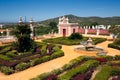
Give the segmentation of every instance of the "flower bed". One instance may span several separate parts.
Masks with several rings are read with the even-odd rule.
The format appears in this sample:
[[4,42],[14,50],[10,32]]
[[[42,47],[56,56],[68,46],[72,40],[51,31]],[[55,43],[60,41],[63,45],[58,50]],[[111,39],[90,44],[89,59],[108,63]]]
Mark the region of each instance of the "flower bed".
[[[39,75],[35,78],[30,79],[33,80],[55,80],[53,79],[58,80],[65,80],[63,79],[68,80],[89,80],[91,78],[92,74],[96,67],[97,66],[101,65],[101,68],[99,74],[98,72],[94,79],[95,80],[109,80],[107,79],[113,76],[117,76],[120,77],[118,76],[120,73],[120,69],[119,65],[117,66],[114,65],[114,66],[111,64],[119,64],[120,56],[118,55],[115,56],[114,57],[112,56],[105,56],[93,57],[81,56],[77,58],[72,60],[67,64],[66,64],[60,68],[54,70],[50,72],[44,73],[40,75]],[[116,61],[118,62],[113,62]],[[100,64],[103,63],[105,64]]]
[[[34,66],[41,63],[54,59],[59,57],[64,56],[64,52],[62,51],[60,46],[48,44],[39,43],[38,48],[36,48],[35,52],[30,52],[18,53],[17,51],[13,50],[12,51],[10,47],[10,50],[6,52],[5,50],[4,54],[0,54],[0,71],[6,74],[12,74],[12,73],[24,70],[32,66]],[[1,53],[3,49],[4,51],[6,47],[2,47],[1,49]]]

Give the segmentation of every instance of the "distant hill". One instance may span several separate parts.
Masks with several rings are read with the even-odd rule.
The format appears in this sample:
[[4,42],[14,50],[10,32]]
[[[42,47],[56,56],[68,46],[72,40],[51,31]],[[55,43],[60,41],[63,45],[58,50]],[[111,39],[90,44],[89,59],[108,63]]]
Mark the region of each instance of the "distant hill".
[[[99,24],[110,25],[108,24],[115,25],[120,25],[120,16],[110,17],[104,17],[106,18],[100,17],[95,17],[97,16],[93,17],[80,17],[73,15],[66,15],[64,16],[69,18],[69,22],[73,22],[81,24],[88,25],[94,22],[97,22]],[[38,23],[44,24],[48,24],[53,21],[58,23],[58,21],[59,17],[55,17],[57,18],[54,18],[46,20],[39,22]],[[61,15],[60,17],[62,17]]]

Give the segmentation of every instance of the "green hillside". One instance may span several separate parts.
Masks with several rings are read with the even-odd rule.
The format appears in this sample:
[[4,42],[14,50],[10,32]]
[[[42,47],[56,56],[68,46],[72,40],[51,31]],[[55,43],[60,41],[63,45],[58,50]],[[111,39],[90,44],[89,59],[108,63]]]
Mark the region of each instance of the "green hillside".
[[[65,15],[65,17],[68,17],[70,22],[76,22],[80,24],[83,24],[83,25],[88,25],[94,22],[97,22],[99,24],[109,25],[110,23],[111,25],[115,25],[116,24],[116,25],[120,25],[120,17],[117,17],[117,16],[116,17],[105,17],[103,18],[103,17],[96,17],[94,16],[94,17],[79,17],[74,15]],[[58,23],[58,19],[60,17],[52,18],[52,19],[45,20],[37,23],[41,23],[41,24],[49,24],[51,21],[53,21]],[[61,16],[60,16],[61,17]]]

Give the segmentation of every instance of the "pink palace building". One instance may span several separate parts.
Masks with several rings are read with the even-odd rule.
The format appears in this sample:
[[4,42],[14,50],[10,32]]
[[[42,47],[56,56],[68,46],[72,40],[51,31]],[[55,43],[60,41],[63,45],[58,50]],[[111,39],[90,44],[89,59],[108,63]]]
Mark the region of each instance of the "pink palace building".
[[94,26],[93,25],[91,29],[90,26],[83,26],[79,27],[78,23],[69,23],[69,19],[67,17],[66,19],[64,15],[63,17],[60,17],[59,19],[58,28],[59,32],[58,30],[59,35],[63,36],[64,37],[71,35],[72,33],[76,33],[77,32],[81,34],[84,34],[88,35],[86,34],[99,35],[110,35],[109,30],[108,32],[108,28],[111,26],[104,26],[104,28],[100,28],[102,27],[100,25]]

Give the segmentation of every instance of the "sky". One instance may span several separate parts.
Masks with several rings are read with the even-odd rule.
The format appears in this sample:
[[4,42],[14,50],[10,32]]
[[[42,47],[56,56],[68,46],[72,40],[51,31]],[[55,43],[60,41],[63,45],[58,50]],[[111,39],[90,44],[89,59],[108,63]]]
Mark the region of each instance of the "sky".
[[22,16],[24,20],[25,16],[26,16],[27,21],[31,18],[29,17],[33,17],[34,21],[40,21],[45,20],[51,18],[52,18],[69,14],[71,14],[82,17],[87,17],[94,16],[105,17],[120,16],[120,0],[0,0],[0,22],[17,22],[20,16]]

